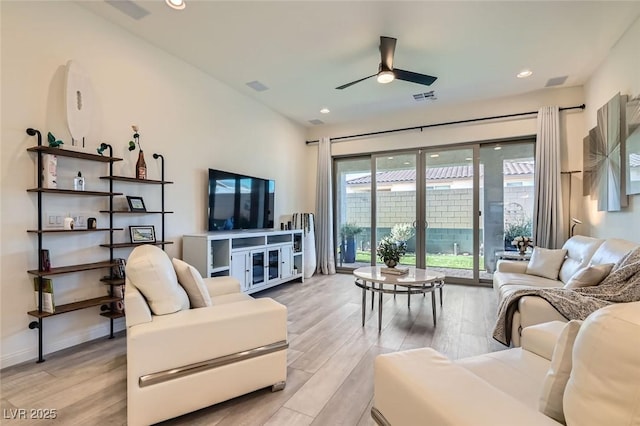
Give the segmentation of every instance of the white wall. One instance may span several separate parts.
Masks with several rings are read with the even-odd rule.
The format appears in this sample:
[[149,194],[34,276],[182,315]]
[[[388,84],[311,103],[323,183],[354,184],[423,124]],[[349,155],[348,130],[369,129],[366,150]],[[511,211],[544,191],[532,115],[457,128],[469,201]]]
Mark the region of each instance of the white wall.
[[[276,180],[276,222],[293,212],[310,210],[306,165],[305,130],[284,117],[240,94],[207,75],[70,2],[2,2],[1,6],[2,66],[0,171],[1,179],[0,235],[1,357],[2,367],[35,358],[37,351],[37,331],[26,328],[31,319],[26,312],[35,308],[31,278],[25,270],[37,268],[37,239],[25,231],[37,227],[36,194],[27,194],[26,189],[35,186],[34,155],[25,151],[37,141],[25,134],[26,127],[36,127],[46,136],[48,130],[65,141],[64,149],[83,149],[71,145],[63,111],[63,67],[70,58],[77,61],[89,74],[95,94],[93,127],[86,141],[86,151],[93,153],[100,142],[110,142],[115,148],[114,155],[125,160],[116,164],[115,174],[133,176],[137,152],[131,153],[125,149],[132,135],[131,124],[139,126],[150,179],[160,179],[159,162],[151,157],[153,151],[163,154],[166,160],[166,179],[176,183],[167,187],[166,205],[176,214],[167,216],[167,239],[176,243],[166,247],[170,256],[181,256],[181,235],[206,231],[206,173],[208,168],[218,168]],[[45,320],[45,353],[108,334],[108,321],[98,315],[98,308],[61,315]],[[107,240],[107,234],[92,233],[81,236],[45,237],[45,247],[49,249],[55,266],[108,259],[108,249],[95,247]],[[57,304],[105,294],[106,288],[97,280],[104,271],[69,275],[55,277]],[[106,189],[106,183],[97,178],[108,173],[108,168],[97,163],[66,159],[59,172],[62,187],[68,185],[77,170],[82,170],[87,182],[87,189]],[[106,226],[107,216],[98,214],[100,200],[76,197],[61,199],[48,196],[47,207],[59,210],[88,210],[98,217],[98,224]],[[159,188],[121,187],[121,191],[143,195],[148,207],[159,206]],[[118,218],[118,225],[158,223],[158,217]],[[129,238],[123,230],[116,237],[123,241]],[[128,250],[118,250],[115,256],[126,257]],[[119,319],[118,330],[124,327]]]
[[[631,98],[640,96],[640,19],[638,19],[626,32],[614,47],[608,56],[592,76],[585,86],[585,96],[587,107],[584,134],[597,125],[596,113],[599,108],[605,104],[618,92]],[[629,206],[619,212],[597,212],[597,201],[584,197],[586,219],[590,225],[591,235],[599,237],[618,237],[640,242],[640,195],[629,196]]]

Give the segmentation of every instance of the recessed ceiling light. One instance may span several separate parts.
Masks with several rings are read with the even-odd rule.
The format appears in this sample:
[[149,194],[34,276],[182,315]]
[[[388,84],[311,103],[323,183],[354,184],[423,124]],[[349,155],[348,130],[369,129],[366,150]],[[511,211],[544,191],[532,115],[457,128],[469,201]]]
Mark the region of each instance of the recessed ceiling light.
[[411,163],[407,161],[402,164],[406,165],[410,165]]
[[176,10],[183,10],[186,6],[186,4],[184,0],[165,0],[167,5],[172,8]]
[[328,114],[330,111],[329,109],[325,107],[326,108],[322,108],[320,111],[320,113],[324,114]]
[[395,158],[391,156],[392,157],[388,157],[389,160],[391,160]]
[[496,146],[495,145],[494,150],[501,150],[501,146]]
[[439,157],[439,154],[431,154],[430,156],[431,158],[435,158]]
[[471,161],[474,159],[470,157],[468,157],[464,159],[467,161]]
[[525,69],[518,73],[517,76],[519,78],[526,78],[532,75],[533,73],[531,70],[527,69]]

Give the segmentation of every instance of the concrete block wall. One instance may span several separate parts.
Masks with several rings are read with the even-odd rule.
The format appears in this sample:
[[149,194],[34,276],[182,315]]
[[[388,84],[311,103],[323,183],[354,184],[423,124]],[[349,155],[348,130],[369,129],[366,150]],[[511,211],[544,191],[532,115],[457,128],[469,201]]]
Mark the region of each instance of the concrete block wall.
[[[472,252],[473,248],[472,216],[473,206],[473,190],[469,188],[455,189],[428,190],[426,196],[426,216],[429,223],[427,234],[427,251],[431,253],[454,253],[454,242],[458,253]],[[391,229],[396,223],[413,223],[416,218],[416,195],[414,191],[391,191],[377,193],[377,211],[378,229]],[[529,217],[533,208],[533,187],[529,186],[504,187],[505,222]],[[346,202],[346,215],[348,223],[354,223],[366,229],[357,239],[364,241],[368,239],[371,219],[370,204],[370,193],[347,193]],[[479,205],[483,206],[482,193],[481,192]],[[480,220],[481,239],[483,225]]]

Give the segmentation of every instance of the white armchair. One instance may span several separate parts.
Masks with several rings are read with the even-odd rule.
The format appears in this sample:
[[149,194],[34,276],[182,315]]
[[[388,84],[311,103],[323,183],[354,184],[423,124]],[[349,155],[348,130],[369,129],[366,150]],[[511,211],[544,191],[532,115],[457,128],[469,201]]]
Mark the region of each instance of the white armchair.
[[[134,249],[127,262],[126,273],[125,302],[127,329],[127,375],[128,425],[147,425],[171,418],[269,386],[274,390],[283,389],[286,380],[287,312],[284,306],[268,298],[256,299],[241,293],[239,283],[232,277],[208,278],[203,280],[195,270],[185,269],[191,274],[186,276],[176,272],[166,253],[154,246],[146,245]],[[194,297],[210,298],[210,306],[188,308],[196,302]],[[193,288],[182,282],[188,280],[197,285],[201,293],[194,296]]]

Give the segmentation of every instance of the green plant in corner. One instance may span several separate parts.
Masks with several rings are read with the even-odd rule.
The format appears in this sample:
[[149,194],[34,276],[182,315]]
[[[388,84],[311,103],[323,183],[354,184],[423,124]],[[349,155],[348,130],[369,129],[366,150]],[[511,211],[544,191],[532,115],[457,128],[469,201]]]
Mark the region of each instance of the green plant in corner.
[[340,233],[341,238],[344,240],[355,237],[356,235],[360,234],[363,230],[362,228],[357,225],[353,223],[346,223],[341,226]]
[[363,229],[357,225],[353,223],[346,223],[341,226],[340,232],[341,240],[342,240],[341,247],[341,258],[343,262],[350,263],[354,263],[356,255],[356,247],[355,236],[361,233]]

